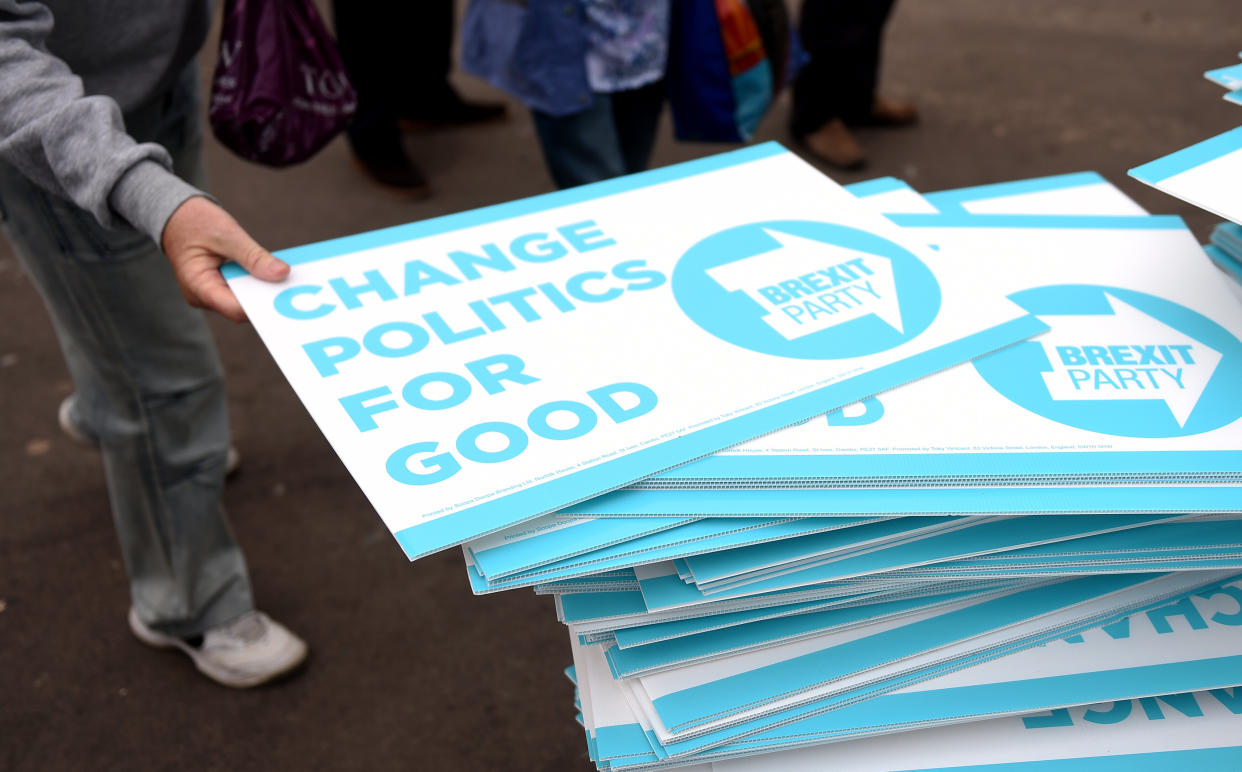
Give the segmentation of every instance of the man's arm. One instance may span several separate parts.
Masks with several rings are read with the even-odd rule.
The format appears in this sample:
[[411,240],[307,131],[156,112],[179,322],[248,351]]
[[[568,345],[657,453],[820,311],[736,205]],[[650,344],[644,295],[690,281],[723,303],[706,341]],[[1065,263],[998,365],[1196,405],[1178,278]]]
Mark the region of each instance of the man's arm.
[[257,245],[235,220],[198,190],[173,174],[169,153],[157,143],[138,143],[125,132],[120,108],[110,97],[85,94],[81,80],[45,46],[54,22],[50,10],[39,2],[0,0],[0,162],[7,163],[39,186],[82,207],[107,227],[123,220],[149,235],[168,255],[184,294],[191,304],[215,310],[238,322],[245,316],[217,270],[222,263],[233,258],[259,279],[280,280],[289,268]]

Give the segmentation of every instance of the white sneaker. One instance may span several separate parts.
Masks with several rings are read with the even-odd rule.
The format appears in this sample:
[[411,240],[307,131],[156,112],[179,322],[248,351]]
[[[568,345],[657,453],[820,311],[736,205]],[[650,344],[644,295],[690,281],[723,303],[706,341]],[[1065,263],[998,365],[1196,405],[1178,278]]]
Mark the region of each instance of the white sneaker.
[[[99,439],[86,431],[74,419],[74,408],[76,401],[76,392],[64,398],[58,409],[58,423],[64,434],[83,445],[98,447]],[[230,445],[227,452],[225,473],[226,477],[233,475],[238,469],[240,465],[240,454],[235,446]]]
[[86,433],[73,418],[73,412],[76,401],[76,394],[69,394],[60,404],[58,410],[58,423],[64,434],[82,445],[98,446],[99,442],[97,438]]
[[248,688],[268,682],[295,669],[306,659],[308,648],[304,641],[262,612],[251,611],[228,623],[207,631],[198,645],[194,647],[182,639],[153,630],[139,619],[132,606],[128,615],[129,627],[139,640],[155,648],[178,649],[190,656],[199,671],[220,684],[234,688]]

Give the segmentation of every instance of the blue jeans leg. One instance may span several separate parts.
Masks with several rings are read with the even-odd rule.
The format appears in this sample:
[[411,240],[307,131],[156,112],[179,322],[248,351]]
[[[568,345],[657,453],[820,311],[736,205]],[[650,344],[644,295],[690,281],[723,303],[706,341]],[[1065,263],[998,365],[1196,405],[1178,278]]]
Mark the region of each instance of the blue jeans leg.
[[564,116],[555,116],[536,110],[531,110],[535,127],[546,165],[557,187],[562,189],[612,178],[626,173],[626,167],[613,117],[611,98],[606,94],[596,94],[591,105],[583,111]]
[[628,91],[595,94],[591,106],[580,112],[564,116],[554,116],[532,109],[536,131],[547,167],[557,186],[562,189],[646,170],[653,149],[664,98],[663,80],[652,84]]
[[[91,433],[100,440],[113,516],[131,586],[131,599],[142,621],[165,633],[190,637],[254,608],[245,560],[230,530],[220,503],[229,435],[223,372],[204,315],[185,304],[166,258],[151,239],[131,228],[105,229],[83,210],[36,187],[11,169],[0,165],[0,218],[19,258],[39,290],[49,311],[78,395],[78,412]],[[157,104],[125,118],[130,131],[141,140],[162,142],[172,152],[179,175],[201,183],[201,138],[195,73],[191,67],[176,89]]]

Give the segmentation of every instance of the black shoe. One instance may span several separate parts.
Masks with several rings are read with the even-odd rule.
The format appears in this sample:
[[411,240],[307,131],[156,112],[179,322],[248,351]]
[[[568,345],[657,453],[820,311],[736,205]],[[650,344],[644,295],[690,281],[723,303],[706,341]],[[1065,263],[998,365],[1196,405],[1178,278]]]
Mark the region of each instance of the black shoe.
[[434,127],[460,126],[490,122],[503,118],[507,110],[506,105],[502,103],[469,102],[463,99],[454,91],[450,90],[445,96],[426,105],[421,106],[402,116],[401,123],[402,129],[415,130]]
[[415,199],[425,199],[431,195],[431,189],[421,172],[401,149],[378,152],[372,149],[362,149],[351,143],[355,162],[374,182]]

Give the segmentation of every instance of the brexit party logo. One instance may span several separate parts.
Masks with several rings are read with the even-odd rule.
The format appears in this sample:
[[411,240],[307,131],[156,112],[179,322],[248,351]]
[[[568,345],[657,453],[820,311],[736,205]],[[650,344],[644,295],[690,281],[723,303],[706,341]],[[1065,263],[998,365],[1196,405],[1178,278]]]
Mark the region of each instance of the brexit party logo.
[[1115,436],[1154,438],[1193,435],[1225,426],[1242,416],[1242,402],[1236,395],[1242,373],[1242,344],[1230,332],[1201,314],[1167,300],[1136,291],[1093,285],[1062,285],[1028,289],[1010,297],[1050,326],[1046,334],[975,361],[976,370],[1002,395],[1027,410],[1066,425]]
[[699,242],[681,257],[672,275],[673,297],[689,318],[712,335],[746,349],[789,358],[812,359],[840,359],[867,355],[893,348],[921,334],[937,316],[942,296],[932,271],[907,249],[876,234],[841,225],[804,221],[775,221],[738,226],[715,234]]

